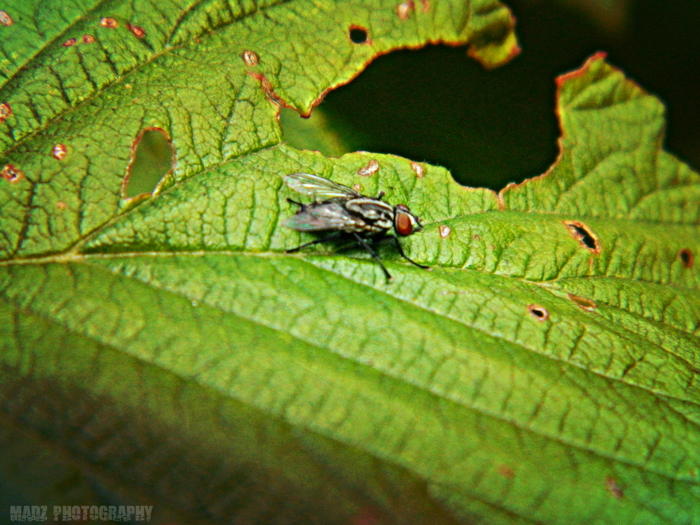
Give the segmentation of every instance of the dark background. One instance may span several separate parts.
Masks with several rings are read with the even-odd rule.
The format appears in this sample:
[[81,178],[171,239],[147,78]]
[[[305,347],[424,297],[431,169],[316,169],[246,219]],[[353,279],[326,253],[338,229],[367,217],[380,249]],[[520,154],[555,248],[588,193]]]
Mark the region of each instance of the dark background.
[[[523,52],[507,65],[488,71],[466,55],[466,48],[433,46],[417,51],[400,51],[378,58],[355,81],[330,93],[317,109],[341,141],[326,154],[358,150],[390,153],[445,166],[464,184],[499,189],[512,180],[516,182],[545,171],[556,158],[559,129],[554,113],[555,77],[578,67],[595,51],[607,51],[609,62],[663,101],[667,108],[667,149],[697,169],[700,165],[700,138],[696,128],[700,117],[700,30],[700,2],[696,0],[675,0],[668,2],[637,0],[507,0],[517,19],[516,31]],[[319,144],[300,144],[297,131],[305,122],[290,112],[282,116],[286,137],[294,146],[317,148]],[[287,133],[291,122],[296,131]]]

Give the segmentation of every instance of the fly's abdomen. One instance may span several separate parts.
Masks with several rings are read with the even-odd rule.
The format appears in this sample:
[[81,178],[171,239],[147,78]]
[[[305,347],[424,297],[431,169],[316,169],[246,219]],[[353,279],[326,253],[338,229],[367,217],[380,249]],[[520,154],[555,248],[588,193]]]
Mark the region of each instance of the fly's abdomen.
[[342,201],[325,201],[304,206],[298,213],[288,219],[285,223],[286,226],[297,231],[328,231],[333,230],[351,232],[362,232],[367,231],[365,228],[366,222],[360,218],[353,215],[344,207]]

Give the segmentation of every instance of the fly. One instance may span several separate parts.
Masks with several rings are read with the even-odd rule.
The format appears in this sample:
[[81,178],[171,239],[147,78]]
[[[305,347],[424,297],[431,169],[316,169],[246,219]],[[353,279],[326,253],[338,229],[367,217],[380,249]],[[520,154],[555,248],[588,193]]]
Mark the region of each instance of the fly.
[[[293,190],[301,194],[312,197],[314,201],[308,205],[288,198],[289,202],[299,207],[297,213],[286,220],[285,225],[294,230],[305,232],[326,232],[323,237],[288,250],[287,253],[295,252],[309,246],[346,237],[350,237],[365,250],[379,264],[388,282],[392,278],[379,256],[373,245],[380,240],[392,239],[400,255],[414,265],[424,269],[429,268],[410,259],[404,252],[397,236],[405,237],[421,230],[422,226],[418,217],[412,213],[407,206],[400,204],[394,206],[383,201],[384,192],[380,192],[376,198],[365,196],[348,187],[319,176],[305,173],[295,173],[284,176],[285,183]],[[390,235],[392,229],[396,235]]]

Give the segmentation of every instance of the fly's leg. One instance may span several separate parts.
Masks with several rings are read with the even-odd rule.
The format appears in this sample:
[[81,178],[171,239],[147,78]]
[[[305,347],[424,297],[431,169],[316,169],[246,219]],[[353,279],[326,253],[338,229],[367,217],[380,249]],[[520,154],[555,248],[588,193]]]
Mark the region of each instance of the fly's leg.
[[320,238],[300,245],[294,248],[286,250],[286,253],[293,253],[307,247],[325,242],[330,241],[338,237],[342,232],[335,231],[337,232],[332,232],[325,236]]
[[428,269],[430,267],[418,263],[414,261],[405,254],[399,241],[397,237],[393,236],[390,236],[393,240],[400,255],[405,259],[414,265],[420,268],[424,269]]
[[363,237],[356,233],[354,233],[354,236],[357,241],[372,257],[380,266],[386,278],[388,283],[392,278],[391,274],[388,271],[382,262],[377,253],[374,249]]
[[293,204],[299,206],[299,208],[303,210],[305,207],[306,206],[302,203],[294,200],[290,198],[288,198],[286,199],[288,203]]

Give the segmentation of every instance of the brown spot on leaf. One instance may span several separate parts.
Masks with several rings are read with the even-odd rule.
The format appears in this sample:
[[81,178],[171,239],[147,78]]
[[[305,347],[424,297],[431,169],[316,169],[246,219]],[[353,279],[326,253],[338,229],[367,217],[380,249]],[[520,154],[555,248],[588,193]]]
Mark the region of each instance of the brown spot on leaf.
[[57,201],[56,204],[56,208],[60,210],[65,210],[67,207],[66,203],[62,201]]
[[424,167],[420,164],[415,162],[411,162],[411,168],[414,172],[418,178],[423,178],[425,174],[425,172]]
[[444,239],[448,237],[452,231],[450,227],[446,225],[440,225],[438,230],[439,232],[440,237]]
[[515,474],[514,470],[510,467],[507,465],[499,465],[497,470],[500,475],[508,479],[510,479],[514,478]]
[[685,268],[692,268],[694,264],[694,256],[693,251],[687,248],[683,248],[678,252],[678,256],[682,262],[682,263]]
[[20,181],[24,176],[24,172],[12,164],[6,164],[0,173],[0,176],[11,183],[15,183]]
[[[288,107],[280,96],[276,94],[272,85],[270,81],[263,74],[256,72],[250,72],[249,70],[248,74],[252,77],[258,80],[265,94],[267,99],[279,106]],[[301,115],[307,117],[311,115]]]
[[622,499],[624,496],[624,492],[622,488],[618,484],[616,479],[612,477],[606,477],[605,484],[606,488],[611,495],[617,499]]
[[100,19],[100,24],[102,27],[109,28],[116,28],[119,26],[119,22],[114,18],[110,17],[104,17]]
[[7,26],[12,26],[14,22],[11,16],[6,11],[2,10],[0,10],[0,25]]
[[140,39],[145,38],[146,34],[145,30],[141,27],[140,26],[132,25],[131,23],[127,23],[127,28],[135,37]]
[[430,1],[428,0],[421,0],[422,8],[424,12],[428,12],[430,9]]
[[94,36],[89,34],[85,34],[82,38],[83,43],[88,44],[93,43],[95,42],[95,38]]
[[7,103],[4,103],[0,104],[0,123],[4,122],[5,120],[11,116],[12,116],[13,112],[10,105]]
[[52,151],[52,155],[55,159],[59,160],[63,160],[67,155],[68,151],[66,145],[62,144],[57,144],[53,146]]
[[357,170],[358,175],[367,177],[373,175],[379,170],[380,166],[377,160],[372,159],[364,166]]
[[579,221],[564,221],[564,223],[572,237],[578,241],[581,245],[590,251],[595,254],[599,254],[601,250],[597,236],[593,232],[587,225]]
[[65,47],[70,47],[74,46],[77,42],[77,39],[75,38],[71,38],[63,42],[62,46]]
[[534,304],[530,304],[527,308],[532,317],[541,322],[545,321],[549,319],[549,313],[547,309],[539,305]]
[[569,293],[568,292],[568,297],[578,306],[584,310],[588,311],[592,311],[597,308],[597,304],[593,301],[589,299]]
[[409,0],[401,3],[397,5],[396,10],[397,15],[400,19],[404,20],[408,19],[415,6],[413,0]]
[[349,28],[349,37],[352,43],[357,44],[370,44],[371,42],[369,38],[368,30],[364,27],[357,25],[351,25]]
[[247,66],[257,66],[259,63],[259,55],[255,51],[249,50],[245,50],[241,55],[244,62]]

